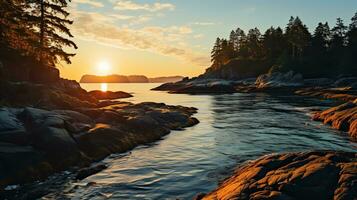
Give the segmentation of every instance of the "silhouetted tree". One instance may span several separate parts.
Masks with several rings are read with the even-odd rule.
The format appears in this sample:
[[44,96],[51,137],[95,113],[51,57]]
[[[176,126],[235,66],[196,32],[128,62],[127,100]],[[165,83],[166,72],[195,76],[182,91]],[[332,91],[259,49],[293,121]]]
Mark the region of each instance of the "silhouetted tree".
[[71,64],[70,57],[76,55],[71,53],[64,52],[64,47],[68,46],[77,49],[76,44],[72,41],[65,37],[73,37],[67,25],[74,23],[66,17],[70,14],[65,10],[68,5],[67,0],[27,0],[31,7],[32,8],[29,16],[29,20],[36,28],[38,35],[38,41],[35,45],[38,49],[38,53],[37,58],[44,64],[53,65],[61,60]]
[[255,29],[251,29],[248,31],[246,45],[247,45],[248,53],[249,54],[251,59],[258,59],[262,57],[262,47],[261,38],[261,34],[258,28],[253,28]]
[[[335,26],[331,31],[328,23],[318,23],[312,36],[299,17],[291,17],[284,32],[280,27],[276,28],[272,27],[265,31],[263,36],[258,29],[249,29],[247,36],[243,30],[239,28],[230,32],[229,40],[223,39],[217,39],[212,51],[212,68],[219,69],[223,66],[231,67],[236,65],[238,73],[254,74],[253,70],[259,73],[278,70],[283,71],[292,70],[301,73],[307,77],[322,76],[331,76],[344,73],[357,75],[357,13],[351,18],[351,23],[348,28],[344,25],[342,20],[339,17]],[[233,59],[235,62],[228,62]]]
[[285,33],[287,41],[291,50],[291,56],[293,60],[296,58],[301,58],[303,54],[304,49],[309,45],[309,43],[311,36],[306,25],[303,24],[299,17],[293,18],[295,17],[291,17],[287,26],[286,29]]
[[265,56],[265,58],[271,62],[273,64],[277,64],[278,61],[282,55],[285,50],[286,46],[285,38],[284,37],[283,30],[279,27],[275,29],[276,28],[272,27],[267,30],[263,36],[263,49]]
[[334,28],[330,31],[332,31],[332,35],[331,48],[333,48],[335,50],[339,50],[346,45],[346,38],[347,26],[345,26],[342,19],[341,18],[337,18],[336,24]]
[[218,68],[221,64],[219,59],[221,52],[222,48],[221,50],[221,39],[219,38],[217,38],[214,45],[212,50],[211,53],[211,61],[213,64],[212,63],[213,68]]
[[31,26],[27,22],[26,14],[25,10],[29,8],[28,7],[23,0],[1,0],[0,3],[0,57],[10,56],[9,53],[21,55],[31,55],[33,52],[31,42],[34,38],[33,30]]

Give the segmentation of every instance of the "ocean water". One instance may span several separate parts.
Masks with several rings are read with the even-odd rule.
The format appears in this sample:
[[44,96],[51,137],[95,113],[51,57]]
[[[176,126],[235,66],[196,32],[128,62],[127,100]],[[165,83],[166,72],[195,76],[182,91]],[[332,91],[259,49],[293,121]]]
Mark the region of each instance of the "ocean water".
[[113,155],[103,161],[110,167],[99,173],[78,182],[70,182],[68,190],[60,191],[62,197],[74,199],[191,199],[200,192],[207,192],[215,188],[217,184],[232,173],[236,166],[246,161],[254,159],[267,154],[298,151],[319,150],[332,150],[357,151],[357,145],[348,138],[347,134],[332,129],[319,123],[310,120],[310,114],[312,110],[325,108],[335,103],[330,101],[298,96],[273,96],[266,94],[246,94],[204,95],[169,94],[165,92],[151,91],[149,90],[159,84],[108,84],[104,86],[100,84],[81,84],[84,89],[91,90],[105,88],[114,91],[120,90],[133,93],[134,97],[124,100],[136,103],[150,101],[176,105],[192,106],[199,109],[195,117],[201,120],[199,124],[181,131],[173,131],[162,140],[145,146],[141,146],[128,153]]

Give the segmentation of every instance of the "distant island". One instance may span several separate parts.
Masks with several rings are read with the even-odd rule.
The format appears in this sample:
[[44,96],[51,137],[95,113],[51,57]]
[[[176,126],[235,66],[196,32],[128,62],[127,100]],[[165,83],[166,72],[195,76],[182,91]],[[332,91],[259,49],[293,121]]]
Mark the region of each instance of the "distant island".
[[130,76],[118,75],[99,76],[93,75],[83,75],[80,80],[80,83],[163,83],[176,82],[180,81],[185,78],[181,76],[156,77],[154,78],[149,78],[143,75],[128,75]]

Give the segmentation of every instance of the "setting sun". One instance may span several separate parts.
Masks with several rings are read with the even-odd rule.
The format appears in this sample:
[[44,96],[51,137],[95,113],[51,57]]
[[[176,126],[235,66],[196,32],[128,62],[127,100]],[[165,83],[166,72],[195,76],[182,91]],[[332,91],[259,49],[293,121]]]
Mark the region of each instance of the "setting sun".
[[111,67],[109,63],[110,62],[104,61],[100,61],[102,62],[98,63],[97,67],[98,75],[108,75],[110,73]]

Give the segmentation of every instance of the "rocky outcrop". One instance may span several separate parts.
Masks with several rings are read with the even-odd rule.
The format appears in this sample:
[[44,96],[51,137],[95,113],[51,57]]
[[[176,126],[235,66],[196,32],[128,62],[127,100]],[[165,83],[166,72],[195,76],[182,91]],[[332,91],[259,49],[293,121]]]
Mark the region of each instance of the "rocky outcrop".
[[168,83],[164,84],[152,89],[152,90],[165,91],[169,91],[169,93],[176,93],[197,94],[208,94],[213,93],[217,94],[222,93],[232,93],[236,92],[236,90],[234,86],[234,82],[225,80],[217,79],[195,79],[187,80],[187,79],[182,81],[174,83]]
[[344,200],[356,198],[357,190],[357,154],[346,152],[308,152],[306,153],[292,153],[268,155],[254,161],[249,162],[239,167],[233,175],[222,183],[217,189],[206,195],[201,194],[196,198],[205,200],[212,199],[218,199],[222,200],[235,199],[250,199],[254,200],[263,199],[282,199],[286,200],[299,199],[309,199],[313,200],[318,199],[322,200],[326,199]]
[[310,87],[306,88],[300,89],[294,92],[297,94],[307,96],[323,98],[328,99],[332,99],[344,101],[344,102],[351,101],[353,102],[357,97],[357,90],[354,90],[349,87],[341,88],[331,88],[313,87]]
[[118,99],[134,97],[130,94],[125,92],[117,91],[118,92],[106,91],[105,92],[98,90],[94,90],[94,91],[87,92],[94,97],[99,100],[111,100]]
[[[94,161],[100,160],[112,153],[125,152],[139,145],[156,141],[173,130],[177,130],[197,124],[198,120],[191,116],[197,111],[193,108],[153,103],[146,103],[134,104],[123,102],[117,102],[101,108],[93,107],[78,107],[71,110],[63,110],[55,109],[51,110],[39,109],[31,107],[20,108],[2,107],[0,111],[0,191],[5,185],[22,183],[41,179],[53,173],[75,166],[83,167]],[[82,178],[98,169],[84,170],[77,178]]]
[[181,76],[168,76],[166,77],[161,77],[149,78],[149,82],[152,83],[172,83],[176,82],[181,81],[185,78]]
[[331,108],[321,112],[317,112],[313,117],[314,120],[321,121],[325,123],[325,124],[329,124],[335,129],[348,132],[351,137],[355,140],[357,140],[357,100],[353,101],[355,102],[349,102],[336,107]]
[[303,79],[301,74],[295,74],[294,72],[290,71],[286,73],[276,72],[269,74],[260,75],[256,80],[255,84],[257,88],[270,88],[289,87],[293,87],[302,86],[303,84]]

